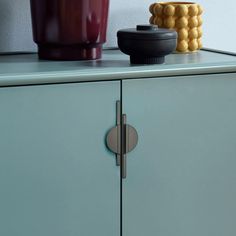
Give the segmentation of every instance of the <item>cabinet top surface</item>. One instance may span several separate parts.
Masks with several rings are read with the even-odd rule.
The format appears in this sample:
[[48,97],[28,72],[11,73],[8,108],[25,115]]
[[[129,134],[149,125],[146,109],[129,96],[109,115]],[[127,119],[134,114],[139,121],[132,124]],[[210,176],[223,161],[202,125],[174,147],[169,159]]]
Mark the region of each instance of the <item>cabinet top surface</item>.
[[151,65],[131,66],[129,62],[129,57],[123,54],[118,50],[104,50],[102,59],[95,61],[39,61],[36,54],[8,55],[0,55],[0,86],[35,84],[60,83],[73,82],[85,82],[90,81],[128,79],[155,77],[174,76],[201,74],[216,73],[225,73],[236,72],[236,56],[213,51],[202,50],[198,52],[190,54],[172,54],[166,57],[166,61],[165,64],[159,65]]

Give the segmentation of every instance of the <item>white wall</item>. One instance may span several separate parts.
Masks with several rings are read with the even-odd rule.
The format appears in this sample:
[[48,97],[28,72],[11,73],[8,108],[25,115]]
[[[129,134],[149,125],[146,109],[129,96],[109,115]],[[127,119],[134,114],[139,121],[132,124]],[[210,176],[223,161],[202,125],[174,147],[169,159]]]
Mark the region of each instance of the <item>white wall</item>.
[[[198,0],[197,2],[203,6],[205,10],[203,18],[204,18],[204,24],[203,28],[204,32],[204,36],[203,41],[204,47],[216,48],[218,49],[232,51],[236,52],[236,0],[229,0],[224,2],[221,0]],[[0,0],[0,52],[15,51],[31,51],[36,49],[32,39],[30,16],[29,0]],[[118,29],[129,27],[133,27],[137,24],[149,23],[148,22],[150,14],[148,11],[149,5],[156,0],[110,0],[110,11],[108,31],[108,41],[106,45],[109,47],[116,46],[116,33]]]

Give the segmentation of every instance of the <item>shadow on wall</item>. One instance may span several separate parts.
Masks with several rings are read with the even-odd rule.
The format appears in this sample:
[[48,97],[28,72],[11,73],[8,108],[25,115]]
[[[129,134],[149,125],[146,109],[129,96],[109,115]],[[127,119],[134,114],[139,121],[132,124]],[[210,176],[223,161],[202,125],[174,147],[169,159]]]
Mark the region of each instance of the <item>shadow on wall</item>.
[[33,42],[32,35],[31,27],[30,4],[30,0],[18,0],[20,1],[12,0],[0,0],[0,52],[24,51],[35,51],[35,46]]
[[132,7],[132,9],[126,8],[128,9],[116,10],[112,9],[110,12],[108,23],[107,38],[107,42],[104,47],[117,47],[117,31],[121,29],[128,28],[135,28],[137,24],[149,24],[149,19],[151,15],[148,10],[148,6],[147,9],[139,7],[136,8]]

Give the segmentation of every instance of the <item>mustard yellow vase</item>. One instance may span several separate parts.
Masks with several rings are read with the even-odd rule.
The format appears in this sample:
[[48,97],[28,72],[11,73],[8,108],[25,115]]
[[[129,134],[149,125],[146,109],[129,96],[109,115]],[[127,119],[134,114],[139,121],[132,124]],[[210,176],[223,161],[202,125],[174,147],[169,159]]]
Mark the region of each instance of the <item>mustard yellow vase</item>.
[[153,3],[149,9],[152,15],[150,19],[150,23],[157,25],[161,28],[175,29],[178,34],[178,41],[176,51],[181,53],[192,52],[199,50],[202,46],[202,15],[201,17],[203,11],[202,7],[198,4],[190,2],[161,2],[157,3]]

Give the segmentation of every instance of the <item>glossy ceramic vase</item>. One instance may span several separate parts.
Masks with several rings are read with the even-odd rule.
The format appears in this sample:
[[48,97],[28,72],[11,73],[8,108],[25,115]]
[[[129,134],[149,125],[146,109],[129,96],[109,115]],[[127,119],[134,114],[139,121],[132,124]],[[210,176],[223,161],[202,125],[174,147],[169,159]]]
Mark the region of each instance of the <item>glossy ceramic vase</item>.
[[201,16],[203,11],[202,7],[198,4],[190,2],[158,2],[160,3],[155,3],[151,5],[149,9],[152,14],[150,21],[151,24],[155,24],[162,28],[175,29],[178,34],[178,41],[176,51],[181,53],[194,52],[202,48],[202,16]]
[[92,60],[101,58],[102,50],[102,45],[106,40],[107,20],[108,16],[109,0],[31,0],[31,9],[33,33],[34,40],[38,47],[38,54],[40,59],[59,60]]

